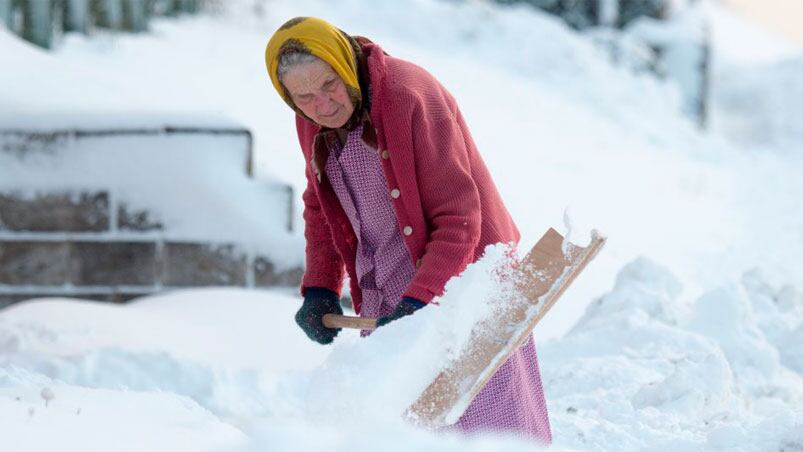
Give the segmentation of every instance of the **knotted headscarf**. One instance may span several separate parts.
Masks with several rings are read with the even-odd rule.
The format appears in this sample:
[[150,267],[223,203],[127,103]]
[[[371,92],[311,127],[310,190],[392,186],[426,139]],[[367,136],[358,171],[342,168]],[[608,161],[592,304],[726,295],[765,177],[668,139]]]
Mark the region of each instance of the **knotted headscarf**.
[[350,98],[355,108],[355,113],[361,110],[362,99],[359,72],[360,48],[354,38],[322,19],[310,17],[297,17],[286,22],[274,33],[267,45],[265,53],[265,59],[268,72],[274,87],[285,102],[298,113],[306,118],[302,111],[294,105],[290,95],[279,80],[278,69],[281,56],[286,53],[300,53],[311,54],[328,63],[344,82]]

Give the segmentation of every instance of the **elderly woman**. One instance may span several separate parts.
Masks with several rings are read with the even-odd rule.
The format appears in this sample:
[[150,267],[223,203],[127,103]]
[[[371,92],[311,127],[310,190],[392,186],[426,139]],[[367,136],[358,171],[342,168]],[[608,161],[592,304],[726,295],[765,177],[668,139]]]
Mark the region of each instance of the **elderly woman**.
[[[360,316],[377,319],[380,326],[425,307],[434,297],[442,294],[447,281],[481,256],[486,245],[502,242],[517,242],[520,236],[473,141],[454,97],[430,74],[418,66],[386,54],[380,46],[364,38],[350,36],[322,19],[300,17],[288,21],[273,34],[266,48],[266,64],[272,82],[282,99],[295,111],[297,133],[306,164],[307,187],[303,195],[306,247],[306,269],[301,289],[304,300],[295,320],[311,339],[323,344],[331,343],[339,331],[322,325],[322,316],[328,313],[342,314],[338,300],[346,271],[349,276],[354,309]],[[454,427],[463,432],[486,431],[515,432],[550,443],[551,436],[534,343],[531,337],[495,374]]]

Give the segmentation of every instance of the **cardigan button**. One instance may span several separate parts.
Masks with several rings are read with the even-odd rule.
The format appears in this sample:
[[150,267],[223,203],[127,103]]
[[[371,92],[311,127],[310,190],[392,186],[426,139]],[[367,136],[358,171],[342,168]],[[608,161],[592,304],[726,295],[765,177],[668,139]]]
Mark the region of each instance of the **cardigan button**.
[[409,236],[412,234],[413,230],[411,226],[405,226],[403,229],[403,233],[405,236]]
[[415,264],[415,268],[417,269],[421,267],[422,263],[422,259],[420,258],[416,260]]
[[387,150],[383,150],[381,153],[381,157],[386,160],[389,159],[389,151]]
[[394,199],[395,199],[399,198],[400,194],[400,190],[398,189],[393,189],[392,191],[391,189],[390,196]]

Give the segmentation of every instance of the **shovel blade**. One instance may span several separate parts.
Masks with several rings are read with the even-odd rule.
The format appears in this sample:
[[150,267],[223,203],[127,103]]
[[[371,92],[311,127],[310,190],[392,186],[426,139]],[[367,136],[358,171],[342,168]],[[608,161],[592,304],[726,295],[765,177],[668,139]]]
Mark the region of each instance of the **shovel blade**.
[[468,346],[461,351],[457,358],[447,364],[436,378],[407,410],[405,416],[416,424],[429,428],[445,427],[456,422],[498,369],[507,359],[529,336],[535,326],[603,246],[605,239],[594,232],[591,243],[585,248],[564,242],[564,237],[551,227],[513,271],[515,286],[522,296],[514,297],[502,312],[495,312],[475,324]]

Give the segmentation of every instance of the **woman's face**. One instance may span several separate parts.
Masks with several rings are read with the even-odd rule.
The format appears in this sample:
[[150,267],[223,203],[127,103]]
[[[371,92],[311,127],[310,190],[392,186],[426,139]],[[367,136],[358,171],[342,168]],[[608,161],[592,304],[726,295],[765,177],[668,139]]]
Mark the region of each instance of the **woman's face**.
[[354,108],[349,97],[345,84],[329,64],[321,60],[298,64],[292,67],[284,74],[282,82],[289,93],[295,105],[306,115],[318,124],[330,128],[338,128],[344,125],[352,115]]

